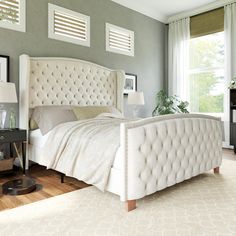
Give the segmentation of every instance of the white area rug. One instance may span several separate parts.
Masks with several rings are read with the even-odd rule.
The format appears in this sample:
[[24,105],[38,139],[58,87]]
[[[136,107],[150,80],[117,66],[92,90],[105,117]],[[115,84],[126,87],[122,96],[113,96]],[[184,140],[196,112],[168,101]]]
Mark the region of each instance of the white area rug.
[[85,189],[76,191],[6,211],[0,212],[0,236],[7,236],[14,235],[21,236],[48,235],[67,236],[79,235],[88,236],[92,235],[101,236],[125,235],[138,236],[168,236],[175,236],[173,235],[186,236],[190,235],[199,236],[217,236],[236,235],[236,162],[226,160],[223,164],[220,175],[215,175],[211,172],[205,174],[157,193],[138,201],[138,208],[128,214],[124,208],[124,204],[120,202],[118,197],[109,193],[102,193],[94,187],[90,187]]

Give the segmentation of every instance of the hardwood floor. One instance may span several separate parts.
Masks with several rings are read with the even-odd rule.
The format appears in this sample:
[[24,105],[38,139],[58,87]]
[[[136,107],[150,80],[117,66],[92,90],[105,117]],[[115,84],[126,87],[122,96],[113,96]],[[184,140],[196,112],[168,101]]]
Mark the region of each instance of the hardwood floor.
[[[47,168],[37,165],[31,167],[29,172],[27,175],[31,177],[36,180],[37,184],[37,189],[33,192],[28,194],[15,196],[5,195],[2,194],[2,187],[0,190],[0,210],[8,209],[23,205],[44,199],[59,195],[65,193],[84,188],[90,186],[82,182],[77,180],[69,177],[65,177],[65,183],[60,183],[60,176],[57,172],[50,170],[45,170]],[[0,185],[10,180],[15,179],[18,177],[22,177],[21,171],[16,171],[15,175],[8,175],[0,176]]]
[[223,158],[226,159],[236,161],[236,155],[233,150],[227,149],[223,149]]
[[[90,186],[75,179],[67,177],[65,179],[65,183],[62,184],[60,181],[60,177],[59,173],[51,170],[47,170],[43,167],[38,165],[34,165],[36,166],[31,167],[28,175],[36,180],[38,185],[37,190],[29,194],[16,196],[3,195],[0,189],[0,210],[8,209],[37,201],[55,196],[65,193],[84,188]],[[0,176],[0,186],[7,181],[22,176],[21,172],[18,171],[15,175]],[[234,150],[223,149],[223,158],[236,161],[236,156],[233,151]]]

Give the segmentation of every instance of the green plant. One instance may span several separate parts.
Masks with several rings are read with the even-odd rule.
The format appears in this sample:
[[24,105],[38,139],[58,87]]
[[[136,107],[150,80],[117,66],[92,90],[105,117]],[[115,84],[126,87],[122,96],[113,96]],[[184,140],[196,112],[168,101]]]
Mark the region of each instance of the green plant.
[[231,80],[229,87],[229,89],[233,89],[236,88],[236,76],[235,78]]
[[187,108],[189,104],[187,101],[181,101],[178,96],[168,96],[164,90],[162,90],[158,92],[156,96],[156,106],[152,113],[153,116],[169,114],[182,113],[189,113],[189,111],[187,109]]

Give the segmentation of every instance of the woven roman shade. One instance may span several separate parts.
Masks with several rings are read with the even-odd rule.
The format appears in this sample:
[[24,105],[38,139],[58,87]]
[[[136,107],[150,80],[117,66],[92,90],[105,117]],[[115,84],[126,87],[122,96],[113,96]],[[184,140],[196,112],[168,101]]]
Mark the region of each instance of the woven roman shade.
[[204,13],[191,17],[190,24],[190,30],[191,38],[193,38],[202,36],[215,33],[220,32],[224,30],[224,9],[223,7]]

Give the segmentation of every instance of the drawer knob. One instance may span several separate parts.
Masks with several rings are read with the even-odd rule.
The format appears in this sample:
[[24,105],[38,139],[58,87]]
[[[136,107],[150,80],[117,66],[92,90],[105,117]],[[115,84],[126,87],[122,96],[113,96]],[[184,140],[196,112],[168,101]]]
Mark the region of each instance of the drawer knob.
[[0,140],[4,140],[6,138],[4,136],[0,136]]

